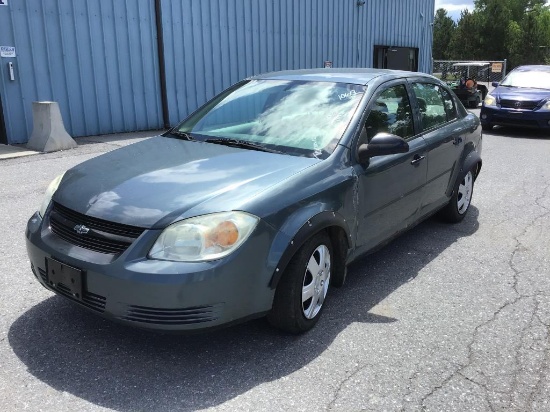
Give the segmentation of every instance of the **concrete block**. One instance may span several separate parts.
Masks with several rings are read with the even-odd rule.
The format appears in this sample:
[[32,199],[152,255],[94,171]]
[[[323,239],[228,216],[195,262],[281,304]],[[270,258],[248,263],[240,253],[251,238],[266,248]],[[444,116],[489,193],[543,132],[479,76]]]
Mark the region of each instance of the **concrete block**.
[[32,134],[27,144],[27,148],[38,151],[45,152],[50,152],[69,149],[77,147],[77,143],[67,132],[64,126],[59,107],[57,102],[42,101],[44,102],[32,102],[33,114],[33,121],[34,125]]

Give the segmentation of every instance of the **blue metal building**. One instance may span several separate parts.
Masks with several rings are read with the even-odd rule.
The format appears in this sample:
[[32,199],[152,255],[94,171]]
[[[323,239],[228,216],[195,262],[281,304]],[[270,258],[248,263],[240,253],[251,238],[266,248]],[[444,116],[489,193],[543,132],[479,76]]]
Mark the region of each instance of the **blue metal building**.
[[32,101],[58,101],[66,128],[73,137],[162,128],[176,123],[220,91],[247,76],[275,70],[321,67],[387,67],[431,72],[432,24],[435,0],[99,0],[0,0],[0,143],[26,143],[32,131]]

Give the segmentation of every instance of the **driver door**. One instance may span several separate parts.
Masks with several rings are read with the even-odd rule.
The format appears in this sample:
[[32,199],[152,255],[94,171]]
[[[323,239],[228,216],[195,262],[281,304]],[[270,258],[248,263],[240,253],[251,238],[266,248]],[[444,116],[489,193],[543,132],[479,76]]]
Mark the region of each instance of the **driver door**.
[[427,177],[426,144],[421,135],[415,131],[413,112],[410,101],[408,85],[403,81],[383,84],[371,100],[367,108],[368,114],[355,150],[363,143],[368,143],[373,136],[380,132],[392,133],[405,139],[409,145],[409,152],[370,158],[368,166],[357,164],[355,166],[358,177],[358,195],[357,232],[356,246],[361,251],[366,251],[385,241],[415,222],[417,218]]

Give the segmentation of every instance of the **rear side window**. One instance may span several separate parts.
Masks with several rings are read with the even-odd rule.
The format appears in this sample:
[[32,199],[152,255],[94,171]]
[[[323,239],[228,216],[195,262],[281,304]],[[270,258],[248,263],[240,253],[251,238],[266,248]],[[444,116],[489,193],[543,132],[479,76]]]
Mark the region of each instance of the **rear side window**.
[[[447,122],[448,118],[448,109],[443,98],[442,90],[439,85],[428,83],[413,83],[412,87],[417,99],[420,111],[422,124],[424,130],[428,130],[439,126]],[[449,97],[452,105],[452,99]],[[454,113],[456,118],[456,109]]]
[[399,85],[390,87],[383,91],[373,103],[368,117],[365,124],[368,142],[376,134],[382,132],[390,133],[406,139],[413,137],[414,133],[412,111],[406,89],[404,85]]
[[453,99],[449,91],[443,88],[440,88],[443,97],[445,108],[445,110],[447,114],[447,120],[450,121],[454,120],[458,118],[457,110]]

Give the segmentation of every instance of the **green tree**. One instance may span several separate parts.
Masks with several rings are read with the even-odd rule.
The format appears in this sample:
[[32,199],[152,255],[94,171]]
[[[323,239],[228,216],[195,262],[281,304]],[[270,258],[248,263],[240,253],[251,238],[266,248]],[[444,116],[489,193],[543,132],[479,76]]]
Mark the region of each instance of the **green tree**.
[[[449,45],[443,55],[446,59],[473,60],[501,60],[505,58],[509,60],[509,68],[524,64],[550,64],[550,7],[545,0],[475,0],[473,12],[463,11],[458,22],[452,29],[447,27],[452,33]],[[446,15],[438,11],[434,23],[434,58],[438,59],[441,53],[440,44],[436,42],[436,22]]]
[[507,38],[507,32],[509,23],[512,19],[511,3],[517,1],[525,1],[523,0],[479,0],[475,2],[474,14],[477,16],[478,27],[477,27],[479,39],[480,49],[484,55],[483,59],[492,60],[501,60],[508,57]]
[[476,60],[481,59],[484,52],[482,48],[481,39],[479,32],[481,24],[480,19],[481,16],[475,12],[471,13],[467,10],[462,11],[456,28],[453,32],[449,48],[453,59],[466,60]]
[[451,55],[449,47],[453,33],[456,27],[456,25],[453,19],[447,15],[447,11],[441,8],[436,11],[433,27],[433,49],[432,54],[434,59],[442,60],[451,58]]

